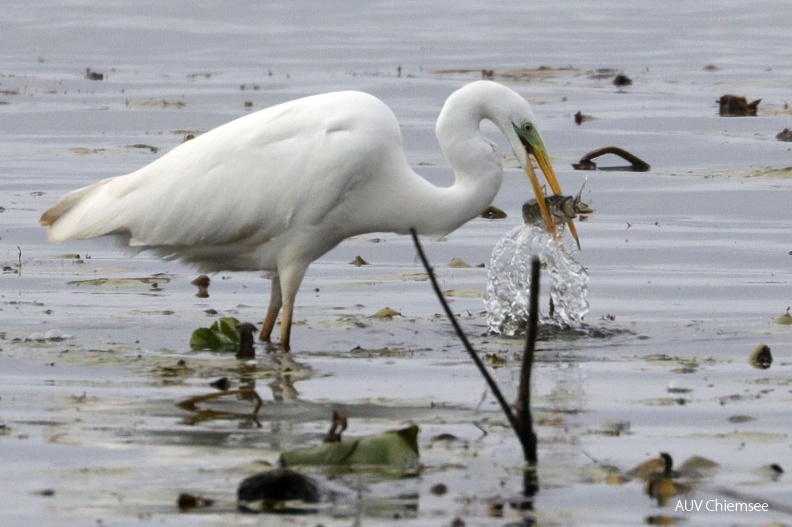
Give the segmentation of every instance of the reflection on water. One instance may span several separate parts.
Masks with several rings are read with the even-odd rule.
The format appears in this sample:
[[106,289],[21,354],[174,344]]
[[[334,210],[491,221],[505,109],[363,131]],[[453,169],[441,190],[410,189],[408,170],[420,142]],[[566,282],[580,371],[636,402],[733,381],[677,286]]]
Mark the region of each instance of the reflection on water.
[[540,317],[541,323],[577,329],[583,327],[583,319],[590,308],[587,300],[588,286],[588,274],[581,264],[574,260],[564,249],[563,243],[557,243],[550,234],[541,227],[529,223],[516,227],[503,237],[493,250],[490,261],[484,300],[487,313],[487,323],[490,331],[512,337],[523,328],[528,319],[530,290],[530,268],[532,255],[537,255],[550,277],[551,312]]

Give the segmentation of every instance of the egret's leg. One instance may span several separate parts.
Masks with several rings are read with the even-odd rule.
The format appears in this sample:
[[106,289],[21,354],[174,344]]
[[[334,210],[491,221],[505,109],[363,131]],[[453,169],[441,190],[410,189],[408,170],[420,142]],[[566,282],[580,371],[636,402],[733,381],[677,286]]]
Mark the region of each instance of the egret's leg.
[[303,266],[295,265],[295,262],[291,262],[288,268],[279,271],[283,312],[281,323],[280,343],[285,352],[290,350],[290,340],[293,310],[297,292],[307,269],[307,264]]
[[271,295],[270,302],[266,316],[262,324],[262,328],[259,337],[260,341],[270,341],[272,331],[276,322],[277,316],[282,306],[282,299],[280,281],[279,276],[275,275],[272,278]]
[[280,341],[281,345],[285,351],[290,351],[290,343],[291,327],[293,311],[293,305],[285,304],[283,307],[283,314],[281,322],[281,326]]

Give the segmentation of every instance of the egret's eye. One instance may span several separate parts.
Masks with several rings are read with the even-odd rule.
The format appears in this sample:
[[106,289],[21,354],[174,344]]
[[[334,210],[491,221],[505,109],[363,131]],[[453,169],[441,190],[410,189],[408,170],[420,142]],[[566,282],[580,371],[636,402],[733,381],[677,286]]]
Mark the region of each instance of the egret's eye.
[[532,123],[528,122],[527,122],[522,125],[523,132],[530,133],[533,131],[533,127]]

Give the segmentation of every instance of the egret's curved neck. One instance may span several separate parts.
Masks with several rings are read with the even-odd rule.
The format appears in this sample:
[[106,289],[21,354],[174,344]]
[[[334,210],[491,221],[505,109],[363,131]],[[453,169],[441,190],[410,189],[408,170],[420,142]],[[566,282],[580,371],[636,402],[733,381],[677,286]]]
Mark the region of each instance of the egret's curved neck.
[[479,91],[468,92],[458,91],[447,100],[436,123],[436,134],[442,150],[453,168],[456,179],[452,186],[445,188],[436,187],[427,183],[422,198],[418,198],[421,207],[433,207],[436,213],[430,218],[420,214],[414,214],[414,226],[419,233],[430,234],[447,234],[482,213],[493,201],[502,183],[503,173],[501,157],[495,145],[480,130],[481,120],[490,120],[503,131],[505,124],[498,121],[501,114],[494,106],[492,100]]

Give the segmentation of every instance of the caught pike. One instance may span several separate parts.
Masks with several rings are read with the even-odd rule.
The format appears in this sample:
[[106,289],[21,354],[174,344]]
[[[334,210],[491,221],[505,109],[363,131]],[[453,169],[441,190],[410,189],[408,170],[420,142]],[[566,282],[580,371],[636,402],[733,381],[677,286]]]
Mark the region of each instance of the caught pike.
[[[555,225],[564,225],[570,220],[574,219],[580,214],[590,214],[594,212],[581,198],[583,188],[582,186],[580,192],[575,196],[552,195],[545,197],[546,204]],[[522,209],[523,219],[526,224],[539,225],[544,225],[544,220],[540,208],[536,199],[532,199],[524,203]]]

